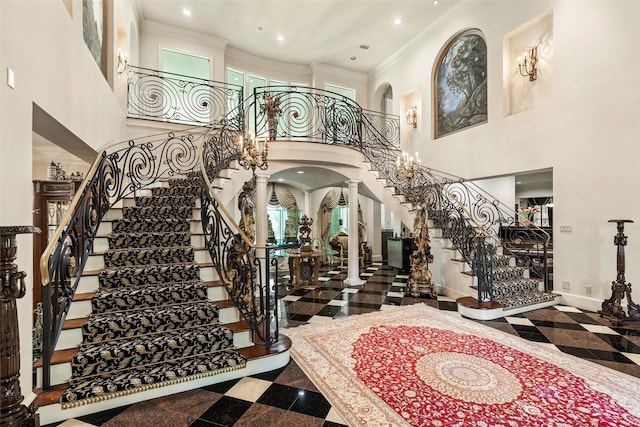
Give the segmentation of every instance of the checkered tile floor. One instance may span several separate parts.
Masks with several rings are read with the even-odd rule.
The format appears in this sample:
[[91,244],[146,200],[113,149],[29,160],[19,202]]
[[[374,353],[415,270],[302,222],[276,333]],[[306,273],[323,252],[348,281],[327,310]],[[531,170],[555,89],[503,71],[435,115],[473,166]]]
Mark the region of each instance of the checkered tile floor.
[[[292,360],[285,368],[191,391],[94,414],[57,424],[65,427],[82,426],[198,426],[202,427],[225,426],[306,426],[343,426],[344,422],[330,404]],[[595,313],[561,305],[481,323],[544,345],[555,351],[561,351],[640,378],[640,323],[615,326]],[[307,323],[320,322],[383,309],[391,305],[426,303],[442,310],[457,311],[456,301],[441,296],[436,300],[408,297],[403,294],[408,277],[385,265],[374,263],[361,273],[361,278],[367,281],[361,286],[349,288],[342,285],[348,270],[330,266],[322,269],[318,286],[303,286],[298,289],[289,286],[288,276],[281,277],[278,287],[279,296],[280,328],[288,328]]]

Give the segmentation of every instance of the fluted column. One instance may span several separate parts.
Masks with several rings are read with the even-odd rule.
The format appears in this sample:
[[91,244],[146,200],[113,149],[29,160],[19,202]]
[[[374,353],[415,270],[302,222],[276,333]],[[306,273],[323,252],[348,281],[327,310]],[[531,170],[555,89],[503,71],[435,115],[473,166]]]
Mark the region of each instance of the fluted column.
[[256,246],[265,246],[268,238],[267,213],[267,207],[268,203],[267,194],[267,184],[269,175],[267,174],[256,172],[256,216],[255,220],[256,228]]
[[359,265],[358,228],[358,186],[361,181],[359,180],[348,180],[349,188],[349,226],[348,249],[348,277],[345,279],[344,284],[350,286],[357,286],[361,285],[365,282],[360,279],[359,273],[360,263]]

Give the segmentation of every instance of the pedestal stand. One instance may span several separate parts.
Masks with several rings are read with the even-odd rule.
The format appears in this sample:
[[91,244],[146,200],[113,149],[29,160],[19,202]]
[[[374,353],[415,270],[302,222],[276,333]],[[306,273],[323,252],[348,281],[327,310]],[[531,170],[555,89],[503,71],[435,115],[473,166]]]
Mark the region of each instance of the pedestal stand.
[[[625,255],[624,248],[627,244],[627,236],[624,235],[624,223],[633,223],[633,220],[611,220],[607,221],[617,223],[617,234],[614,238],[614,243],[617,247],[617,280],[612,282],[612,296],[602,303],[602,308],[599,312],[601,316],[609,318],[615,323],[622,321],[640,321],[640,307],[633,302],[631,296],[631,284],[625,282]],[[626,294],[628,302],[628,317],[621,306],[621,302]]]
[[39,416],[35,413],[37,408],[34,403],[28,408],[20,403],[25,399],[21,393],[19,377],[20,373],[20,347],[16,300],[24,296],[26,290],[24,280],[26,276],[25,272],[18,271],[17,265],[13,263],[16,257],[17,247],[15,238],[17,234],[34,233],[39,233],[41,229],[31,226],[14,226],[12,227],[0,227],[0,283],[1,287],[0,304],[0,426],[39,426]]

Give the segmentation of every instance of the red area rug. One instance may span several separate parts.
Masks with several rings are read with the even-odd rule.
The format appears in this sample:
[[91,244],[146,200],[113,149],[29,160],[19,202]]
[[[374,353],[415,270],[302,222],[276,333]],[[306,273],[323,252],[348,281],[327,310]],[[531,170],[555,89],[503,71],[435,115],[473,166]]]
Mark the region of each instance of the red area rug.
[[293,341],[291,352],[294,359],[324,394],[349,425],[358,426],[640,426],[640,379],[601,366],[462,318],[457,313],[443,312],[421,304],[417,304],[348,318],[303,326],[284,331]]

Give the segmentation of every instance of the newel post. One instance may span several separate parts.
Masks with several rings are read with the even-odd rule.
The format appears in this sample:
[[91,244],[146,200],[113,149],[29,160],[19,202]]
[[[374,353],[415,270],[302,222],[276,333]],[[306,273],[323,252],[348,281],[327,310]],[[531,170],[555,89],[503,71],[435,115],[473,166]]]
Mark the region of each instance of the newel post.
[[39,233],[41,229],[31,226],[13,226],[11,227],[0,227],[0,283],[1,287],[0,300],[0,426],[39,426],[39,416],[35,413],[37,408],[34,404],[28,408],[22,404],[24,398],[21,392],[19,377],[20,377],[20,341],[17,312],[16,300],[23,297],[26,291],[25,282],[26,273],[18,270],[17,265],[13,263],[17,254],[16,234]]

